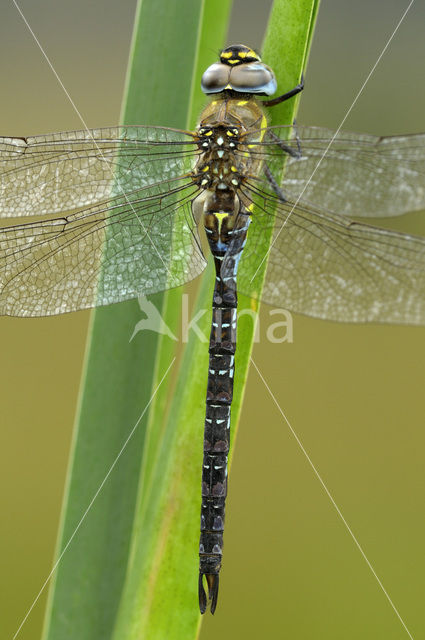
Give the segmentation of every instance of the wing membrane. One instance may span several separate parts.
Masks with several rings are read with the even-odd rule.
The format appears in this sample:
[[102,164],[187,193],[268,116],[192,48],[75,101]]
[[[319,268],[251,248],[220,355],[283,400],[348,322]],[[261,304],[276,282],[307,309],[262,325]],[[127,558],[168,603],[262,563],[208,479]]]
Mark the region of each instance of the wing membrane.
[[196,158],[198,151],[191,135],[182,131],[158,127],[135,127],[124,126],[83,131],[66,132],[28,138],[0,138],[0,217],[41,215],[68,211],[102,201],[113,195],[119,195],[156,183],[159,179],[170,180],[181,176],[187,163],[185,159]]
[[293,208],[293,203],[282,203],[265,196],[255,209],[247,243],[242,257],[238,278],[238,289],[253,296],[259,286],[257,270],[267,250],[262,239],[265,229],[274,224],[272,215],[276,207],[276,219],[262,299],[271,304],[281,306],[291,311],[324,319],[348,322],[389,322],[405,324],[425,324],[425,238],[387,230],[355,222],[299,204]]
[[[23,139],[0,138],[0,217],[48,215],[50,219],[0,228],[0,313],[15,315],[48,315],[106,304],[177,286],[200,274],[205,264],[192,216],[191,203],[200,191],[187,173],[200,153],[190,133],[157,127],[120,127]],[[267,177],[250,178],[243,186],[246,201],[260,193],[238,277],[240,290],[255,296],[257,268],[267,251],[263,233],[274,224],[273,211],[277,211],[263,300],[300,313],[327,319],[357,322],[372,321],[425,324],[425,239],[353,222],[345,216],[390,216],[425,207],[425,134],[384,138],[339,132],[328,149],[334,132],[315,127],[297,127],[298,141],[293,127],[270,127],[262,142],[249,145],[250,153],[261,157],[270,173],[278,179],[286,162],[286,174],[281,186],[289,202],[281,202]],[[58,219],[51,214],[82,207],[86,208]],[[293,138],[281,144],[289,130]],[[300,143],[301,158],[295,157]]]
[[[294,201],[298,199],[312,203],[317,207],[340,216],[363,217],[383,217],[400,215],[410,211],[425,209],[425,134],[384,137],[344,132],[337,133],[321,127],[290,127],[278,126],[269,128],[264,142],[252,145],[250,153],[262,155],[276,179],[281,177],[286,155],[286,168],[281,187],[286,196]],[[300,158],[285,154],[275,141],[281,138],[292,153],[297,153],[299,143],[301,154]],[[263,181],[261,188],[272,192],[268,185]]]
[[192,279],[203,270],[205,263],[191,212],[191,202],[199,190],[187,178],[163,182],[135,191],[129,195],[115,197],[65,217],[0,228],[0,313],[7,315],[30,316],[50,315],[112,303],[177,286]]

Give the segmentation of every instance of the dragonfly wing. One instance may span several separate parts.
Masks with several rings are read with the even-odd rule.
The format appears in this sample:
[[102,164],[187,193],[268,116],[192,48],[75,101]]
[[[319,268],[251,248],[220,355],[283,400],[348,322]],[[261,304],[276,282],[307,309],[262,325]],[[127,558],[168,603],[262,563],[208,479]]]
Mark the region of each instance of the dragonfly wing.
[[[275,178],[280,181],[286,159],[286,166],[281,186],[284,193],[294,201],[298,199],[312,203],[319,208],[341,216],[358,217],[383,217],[400,215],[410,211],[425,209],[425,134],[417,134],[387,137],[377,137],[372,135],[333,131],[318,127],[281,127],[269,127],[264,142],[252,147],[252,153],[262,154]],[[299,158],[286,154],[275,141],[282,139],[292,153],[297,153],[299,146],[301,154]],[[263,181],[260,188],[270,191],[268,185]]]
[[163,182],[140,189],[124,196],[117,196],[65,217],[0,228],[0,313],[8,315],[31,316],[50,315],[112,303],[177,286],[192,279],[203,270],[205,263],[191,211],[191,203],[199,189],[187,179],[178,179],[169,183]]
[[0,217],[34,216],[68,211],[103,201],[109,197],[145,187],[162,179],[169,180],[182,175],[191,167],[198,151],[191,135],[183,131],[157,127],[124,126],[83,131],[65,132],[27,138],[0,138]]
[[[351,221],[300,204],[284,203],[266,197],[255,209],[247,243],[241,261],[238,279],[238,289],[249,295],[255,295],[261,284],[258,269],[264,257],[268,259],[266,281],[261,296],[264,301],[298,313],[329,320],[349,322],[387,322],[405,324],[425,324],[425,238],[418,237]],[[265,246],[264,231],[273,224],[273,239],[270,250]],[[276,209],[276,224],[273,223],[273,213]]]

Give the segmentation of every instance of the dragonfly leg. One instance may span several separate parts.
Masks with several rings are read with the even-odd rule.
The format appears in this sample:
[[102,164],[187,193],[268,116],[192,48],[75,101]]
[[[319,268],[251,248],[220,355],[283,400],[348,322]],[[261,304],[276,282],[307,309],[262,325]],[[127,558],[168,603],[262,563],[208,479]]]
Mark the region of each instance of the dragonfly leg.
[[301,157],[302,155],[301,143],[300,139],[296,122],[295,118],[293,122],[293,126],[295,133],[295,137],[297,145],[298,157]]
[[295,87],[291,90],[282,95],[270,100],[262,101],[262,104],[267,107],[275,106],[291,98],[299,93],[303,90],[304,86],[304,76],[302,73],[300,83]]
[[267,179],[271,187],[278,197],[282,202],[286,202],[289,200],[285,197],[284,193],[278,184],[269,167],[266,162],[264,165],[264,172]]
[[302,155],[301,143],[296,125],[296,121],[294,119],[293,126],[295,134],[295,139],[297,148],[293,149],[285,140],[283,140],[272,131],[267,131],[268,135],[279,148],[292,157],[296,158],[300,158]]

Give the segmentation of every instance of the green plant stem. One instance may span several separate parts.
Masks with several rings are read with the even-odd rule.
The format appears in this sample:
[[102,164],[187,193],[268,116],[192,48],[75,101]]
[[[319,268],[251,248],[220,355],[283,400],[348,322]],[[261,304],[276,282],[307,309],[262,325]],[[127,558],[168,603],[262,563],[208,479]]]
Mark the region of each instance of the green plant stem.
[[[136,300],[95,310],[89,333],[84,377],[70,462],[56,557],[66,549],[59,563],[50,588],[43,638],[47,640],[62,638],[77,638],[81,640],[106,640],[111,637],[120,600],[127,567],[148,414],[144,416],[82,522],[82,518],[105,478],[127,438],[151,398],[157,353],[158,334],[149,332],[139,334],[130,342],[135,326],[142,316]],[[185,127],[192,85],[193,63],[196,58],[199,28],[203,7],[199,0],[171,3],[166,0],[144,0],[138,5],[122,122],[136,124],[159,124]],[[152,298],[156,306],[161,308],[162,294]],[[71,543],[67,546],[78,526]]]

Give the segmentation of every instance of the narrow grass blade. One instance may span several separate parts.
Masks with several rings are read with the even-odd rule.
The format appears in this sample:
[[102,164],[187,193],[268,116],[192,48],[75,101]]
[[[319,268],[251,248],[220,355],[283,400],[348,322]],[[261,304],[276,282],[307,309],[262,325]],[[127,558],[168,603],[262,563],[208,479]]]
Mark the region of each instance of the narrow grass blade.
[[[147,412],[142,418],[102,489],[82,522],[83,516],[129,435],[150,401],[153,385],[158,338],[156,333],[141,333],[129,341],[142,314],[136,301],[96,310],[93,314],[87,350],[86,364],[62,517],[57,554],[58,558],[78,526],[78,531],[60,561],[50,591],[43,639],[76,638],[80,640],[106,640],[111,637],[126,572],[146,428]],[[198,41],[198,27],[203,7],[199,0],[171,3],[166,0],[143,0],[138,6],[127,84],[127,94],[122,121],[133,124],[160,124],[185,127],[190,96],[193,67]],[[155,296],[155,305],[161,307],[162,296]]]
[[[113,639],[146,637],[152,639],[170,637],[170,628],[174,639],[196,637],[199,623],[196,590],[197,556],[192,553],[197,544],[197,527],[193,530],[193,518],[186,518],[186,508],[199,507],[198,494],[193,501],[193,488],[199,484],[199,472],[202,459],[202,448],[197,439],[193,439],[193,423],[190,419],[176,424],[172,416],[184,390],[187,366],[178,370],[173,397],[169,394],[173,387],[163,387],[155,400],[150,417],[148,442],[146,446],[144,467],[141,476],[139,498],[128,574]],[[199,89],[201,75],[206,66],[215,61],[217,52],[223,45],[231,5],[231,1],[221,2],[219,12],[215,0],[206,0],[199,32],[199,47],[194,70],[191,92],[191,103],[187,118],[187,127],[193,128],[205,100]],[[170,358],[170,341],[163,337],[160,342],[156,380],[160,379]],[[169,291],[163,310],[164,321],[180,313],[182,303]],[[205,394],[205,383],[203,377],[198,379],[197,400],[202,407]],[[189,358],[195,344],[192,340],[184,352],[184,362]],[[182,458],[178,457],[182,442],[189,445]],[[188,398],[188,410],[193,402],[193,396]],[[202,287],[209,287],[209,282],[204,279]],[[178,518],[178,510],[182,508],[182,518]],[[179,526],[174,528],[176,518]]]

